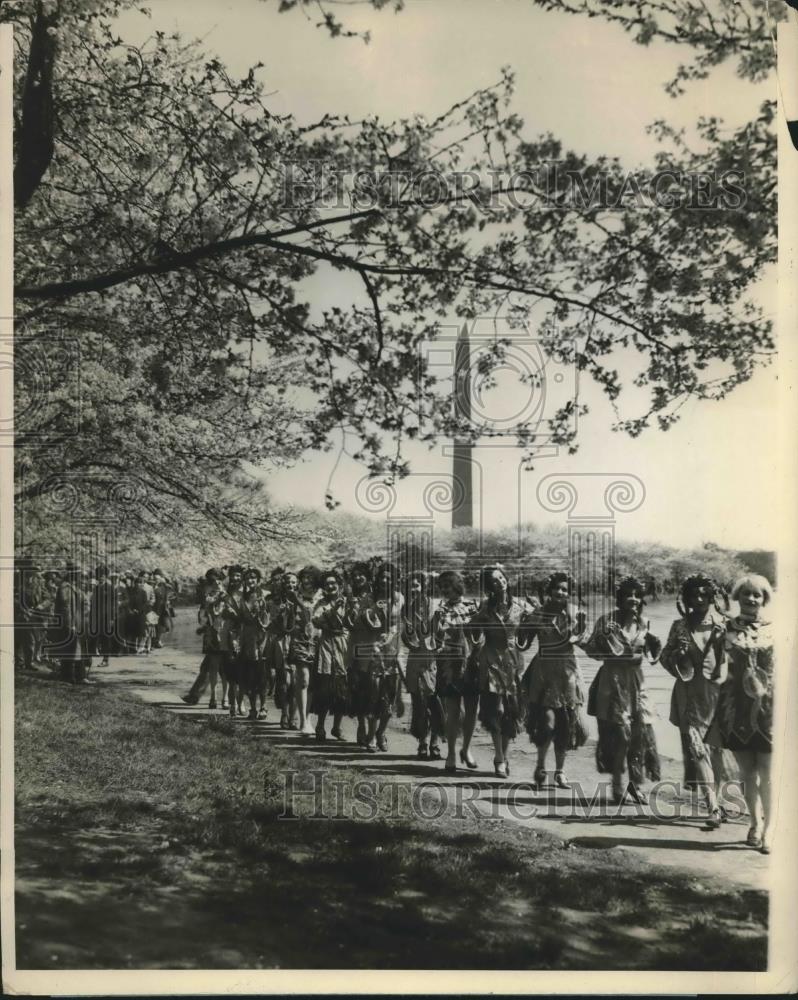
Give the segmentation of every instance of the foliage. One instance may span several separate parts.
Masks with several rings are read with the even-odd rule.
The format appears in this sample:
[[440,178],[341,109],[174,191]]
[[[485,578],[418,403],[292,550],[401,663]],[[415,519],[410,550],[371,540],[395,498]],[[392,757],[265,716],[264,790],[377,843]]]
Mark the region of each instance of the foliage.
[[[203,545],[168,534],[154,537],[144,544],[136,533],[119,533],[115,561],[119,569],[153,568],[157,566],[171,577],[190,584],[210,566],[237,563],[256,565],[267,573],[275,566],[297,569],[309,562],[319,566],[339,566],[376,556],[397,561],[402,568],[459,569],[471,591],[477,591],[480,567],[499,562],[527,593],[536,595],[538,587],[551,572],[569,568],[569,541],[567,529],[551,525],[539,526],[530,523],[484,532],[469,527],[435,533],[431,560],[425,562],[418,550],[389,545],[385,523],[361,516],[338,511],[325,514],[309,510],[292,512],[297,524],[281,539],[262,544],[226,542],[215,538]],[[615,566],[617,578],[632,574],[662,592],[675,592],[686,576],[702,571],[728,586],[745,571],[762,572],[771,579],[772,552],[740,553],[715,546],[684,550],[657,543],[617,540],[615,544]],[[35,535],[37,541],[30,554],[62,552],[53,562],[60,566],[72,549],[42,543],[49,536],[46,526],[40,526]]]
[[777,564],[776,555],[773,551],[759,550],[744,550],[737,553],[738,558],[749,572],[763,576],[775,586],[777,578]]
[[[406,474],[403,441],[484,430],[459,425],[445,392],[419,360],[420,346],[453,318],[492,314],[511,298],[512,322],[537,325],[552,356],[575,363],[621,405],[617,358],[638,356],[637,387],[649,396],[643,413],[619,413],[617,427],[636,435],[652,422],[669,428],[688,397],[719,399],[751,374],[771,351],[770,322],[747,296],[775,251],[772,107],[730,136],[714,120],[703,123],[699,150],[661,124],[656,129],[663,148],[655,163],[628,173],[612,156],[592,159],[564,149],[554,136],[529,136],[512,106],[512,73],[441,113],[392,122],[327,115],[307,125],[271,112],[258,66],[239,80],[198,44],[158,32],[139,48],[118,37],[115,16],[133,0],[21,0],[0,14],[15,23],[17,171],[40,179],[18,199],[16,245],[19,446],[18,500],[31,508],[59,487],[59,473],[78,478],[92,501],[98,475],[142,481],[149,501],[139,507],[140,530],[155,534],[195,513],[226,538],[280,538],[285,523],[256,484],[230,492],[252,466],[289,463],[308,450],[327,448],[333,431],[358,442],[352,454],[375,476]],[[350,305],[313,311],[308,278],[332,268],[353,291]],[[745,190],[716,186],[712,211],[691,211],[691,178],[718,165]],[[77,398],[68,367],[50,362],[45,387],[35,372],[69,343],[81,357]],[[576,447],[569,410],[585,406],[576,399],[551,418],[556,440]],[[668,207],[651,196],[665,169],[671,172]],[[518,438],[534,458],[536,426],[523,425]],[[726,51],[744,51],[740,39],[727,33]],[[341,190],[342,178],[360,178],[362,188]],[[48,88],[47,100],[23,97]]]
[[737,76],[754,81],[764,80],[775,65],[775,51],[771,35],[775,22],[784,19],[785,13],[782,4],[758,0],[634,0],[533,0],[537,4],[547,10],[600,18],[619,25],[639,44],[647,46],[655,39],[691,48],[692,60],[679,66],[676,76],[667,85],[667,90],[673,96],[683,93],[688,81],[706,78],[713,68],[727,60],[735,59]]
[[[647,46],[656,40],[687,47],[692,50],[692,61],[679,66],[676,76],[666,86],[672,97],[682,93],[688,81],[706,78],[713,68],[727,60],[736,59],[736,72],[740,77],[754,81],[764,80],[775,64],[775,50],[772,37],[776,23],[787,17],[783,3],[764,0],[531,0],[535,5],[547,11],[600,19],[620,26],[638,44]],[[323,17],[316,26],[325,28],[334,36],[359,36],[368,42],[370,35],[349,30],[329,9],[348,4],[349,0],[280,0],[280,9],[285,10],[299,7],[308,15],[308,10],[317,9]],[[390,5],[398,12],[404,5],[402,0],[362,0],[378,11]]]

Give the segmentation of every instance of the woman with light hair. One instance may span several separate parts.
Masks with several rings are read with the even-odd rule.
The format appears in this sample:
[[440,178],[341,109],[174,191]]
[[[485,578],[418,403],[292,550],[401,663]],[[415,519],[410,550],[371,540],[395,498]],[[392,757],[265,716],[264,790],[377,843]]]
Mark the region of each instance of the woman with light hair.
[[711,738],[734,753],[743,783],[743,792],[752,819],[746,843],[766,854],[770,852],[771,795],[770,774],[772,739],[774,636],[771,622],[764,619],[762,612],[772,599],[772,589],[769,581],[760,575],[750,574],[739,578],[732,589],[732,599],[738,602],[739,614],[727,623],[725,649],[728,660],[728,676],[720,691],[717,710]]

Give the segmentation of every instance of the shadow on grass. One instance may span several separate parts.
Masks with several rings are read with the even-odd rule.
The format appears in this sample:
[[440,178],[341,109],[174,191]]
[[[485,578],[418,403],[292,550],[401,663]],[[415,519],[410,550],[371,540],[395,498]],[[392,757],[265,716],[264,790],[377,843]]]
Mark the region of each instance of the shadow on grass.
[[[253,733],[223,717],[201,726],[97,688],[76,692],[53,685],[19,685],[17,695],[17,819],[16,844],[17,960],[19,968],[449,968],[474,969],[765,968],[767,897],[713,885],[709,891],[694,880],[604,850],[564,850],[556,839],[497,821],[440,816],[433,824],[379,811],[373,821],[295,819],[282,821],[282,770],[312,771],[317,761],[250,737]],[[356,767],[327,771],[348,790],[364,773]],[[707,951],[696,957],[692,932]]]
[[[402,833],[355,823],[343,833],[350,842],[350,854],[322,859],[303,835],[288,833],[280,847],[254,855],[250,864],[223,851],[204,854],[164,842],[160,836],[100,830],[71,834],[54,852],[53,839],[64,830],[21,830],[18,838],[17,961],[19,968],[258,968],[281,967],[429,968],[452,967],[497,968],[548,968],[559,960],[564,948],[554,931],[534,936],[518,936],[514,909],[499,905],[488,936],[460,896],[442,891],[439,879],[427,879],[426,864],[405,865]],[[487,860],[485,873],[507,868],[497,858]]]

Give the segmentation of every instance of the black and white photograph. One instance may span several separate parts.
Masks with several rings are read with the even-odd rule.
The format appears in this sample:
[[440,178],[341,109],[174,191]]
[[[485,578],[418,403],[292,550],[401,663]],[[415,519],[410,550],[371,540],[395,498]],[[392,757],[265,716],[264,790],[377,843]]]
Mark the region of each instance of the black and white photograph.
[[796,609],[796,255],[798,244],[798,8],[776,0],[0,0],[0,472],[3,988],[14,995],[281,992],[782,992],[798,988],[790,911],[795,909]]

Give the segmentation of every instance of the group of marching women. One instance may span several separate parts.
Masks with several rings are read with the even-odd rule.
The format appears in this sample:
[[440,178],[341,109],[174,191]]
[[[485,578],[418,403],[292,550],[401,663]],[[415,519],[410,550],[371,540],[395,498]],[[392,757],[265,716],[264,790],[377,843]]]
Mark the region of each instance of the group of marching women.
[[[470,750],[477,719],[493,739],[495,776],[509,777],[508,745],[525,728],[538,751],[534,780],[539,787],[548,783],[547,758],[553,746],[555,787],[569,788],[564,768],[568,751],[586,743],[585,712],[598,720],[597,768],[611,775],[614,802],[640,798],[639,785],[661,776],[643,664],[660,664],[675,678],[670,719],[680,729],[687,781],[704,795],[709,811],[708,828],[717,828],[726,818],[718,797],[723,750],[735,753],[752,822],[747,843],[768,852],[773,676],[773,632],[762,613],[772,597],[769,583],[758,575],[743,576],[731,590],[740,612],[731,617],[723,591],[708,577],[697,575],[684,580],[675,621],[663,647],[644,616],[645,587],[632,576],[619,582],[614,609],[589,626],[568,573],[554,572],[541,587],[540,599],[515,597],[501,566],[486,566],[480,573],[481,600],[467,599],[461,574],[412,572],[404,581],[393,564],[374,560],[321,572],[310,565],[296,573],[276,569],[266,581],[257,568],[229,567],[226,575],[209,569],[203,584],[198,615],[204,653],[199,675],[185,701],[195,705],[209,686],[211,708],[221,680],[222,707],[243,715],[242,700],[248,696],[250,718],[265,718],[270,695],[281,712],[280,726],[326,741],[328,715],[332,720],[330,737],[343,741],[343,718],[357,719],[356,742],[369,752],[387,751],[388,720],[402,709],[401,686],[411,695],[411,727],[420,760],[443,759],[445,772],[478,768]],[[577,648],[602,664],[587,691],[577,658]],[[535,653],[526,667],[523,654],[537,642]]]

